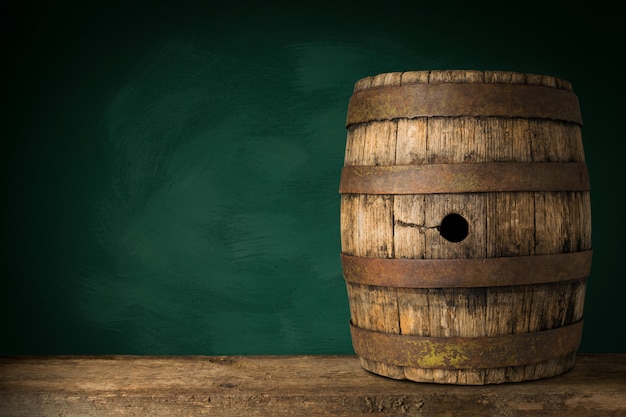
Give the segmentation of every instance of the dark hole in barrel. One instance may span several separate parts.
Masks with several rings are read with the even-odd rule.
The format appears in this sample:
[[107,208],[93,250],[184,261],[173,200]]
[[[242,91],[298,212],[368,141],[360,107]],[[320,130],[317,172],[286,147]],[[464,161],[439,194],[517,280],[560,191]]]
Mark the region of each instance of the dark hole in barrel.
[[445,216],[442,221],[438,229],[442,237],[447,240],[451,242],[459,242],[463,240],[467,237],[469,230],[468,222],[464,217],[456,213],[452,213]]

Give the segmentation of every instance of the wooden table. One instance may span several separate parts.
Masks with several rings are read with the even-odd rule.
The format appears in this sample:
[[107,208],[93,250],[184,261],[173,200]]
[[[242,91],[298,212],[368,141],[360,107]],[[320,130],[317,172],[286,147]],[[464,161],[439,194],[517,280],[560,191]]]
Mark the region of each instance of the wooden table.
[[367,372],[361,368],[356,356],[108,356],[0,357],[0,417],[35,416],[65,417],[76,416],[243,416],[391,416],[568,416],[626,416],[626,354],[578,355],[576,366],[564,375],[538,381],[485,386],[461,386],[426,384],[388,379]]

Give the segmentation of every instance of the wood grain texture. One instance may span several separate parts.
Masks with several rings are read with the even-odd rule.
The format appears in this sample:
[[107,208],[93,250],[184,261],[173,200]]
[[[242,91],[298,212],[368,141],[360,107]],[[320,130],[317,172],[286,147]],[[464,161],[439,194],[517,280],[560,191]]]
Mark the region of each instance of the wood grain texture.
[[[591,249],[591,217],[589,191],[517,191],[509,192],[393,195],[343,194],[341,211],[342,251],[349,256],[420,259],[480,258],[524,256],[577,252]],[[417,289],[393,288],[347,283],[352,323],[364,329],[404,335],[443,337],[488,337],[541,331],[570,324],[582,320],[586,281],[575,281],[528,286],[462,289],[450,288]],[[574,123],[547,119],[488,117],[415,117],[372,121],[349,125],[344,165],[411,165],[507,162],[584,162],[580,125]],[[455,384],[482,384],[529,380],[557,375],[573,366],[576,355],[572,353],[545,362],[504,368],[466,370],[401,367],[360,358],[363,367],[373,372],[398,379]],[[382,86],[395,86],[419,83],[495,83],[535,85],[572,91],[570,83],[551,76],[489,71],[418,71],[382,74],[360,80],[355,85],[355,92]],[[468,221],[469,234],[461,242],[452,242],[442,237],[440,226],[444,217],[452,213],[459,214]]]
[[475,387],[447,386],[398,381],[371,374],[363,370],[355,356],[286,356],[250,357],[234,356],[148,357],[144,356],[72,357],[0,357],[0,414],[4,417],[62,417],[209,416],[330,416],[334,417],[383,415],[392,416],[506,416],[510,417],[560,415],[571,417],[596,416],[623,416],[626,411],[626,354],[614,355],[581,355],[572,371],[558,377],[525,383]]

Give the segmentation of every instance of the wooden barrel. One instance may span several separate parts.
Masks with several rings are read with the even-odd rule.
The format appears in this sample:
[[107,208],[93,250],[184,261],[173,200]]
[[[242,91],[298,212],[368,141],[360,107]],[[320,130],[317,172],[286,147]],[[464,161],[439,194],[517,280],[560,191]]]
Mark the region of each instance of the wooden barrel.
[[468,71],[420,71],[382,74],[358,80],[348,106],[345,161],[340,180],[342,265],[350,305],[352,342],[363,367],[376,374],[413,381],[473,385],[530,380],[558,375],[572,368],[581,339],[584,297],[591,264],[591,228],[590,187],[581,138],[581,119],[578,101],[569,82],[554,77],[510,72]]

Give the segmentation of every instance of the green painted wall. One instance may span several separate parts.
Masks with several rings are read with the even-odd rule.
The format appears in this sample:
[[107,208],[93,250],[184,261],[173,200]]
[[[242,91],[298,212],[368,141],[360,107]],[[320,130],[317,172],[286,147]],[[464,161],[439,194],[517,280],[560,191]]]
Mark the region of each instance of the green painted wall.
[[432,2],[389,3],[291,2],[257,5],[240,2],[224,5],[181,2],[53,2],[2,4],[2,216],[2,269],[0,354],[57,354],[318,354],[351,353],[348,304],[339,261],[339,178],[345,146],[345,114],[355,80],[387,71],[438,69],[489,69],[544,73],[570,80],[580,99],[584,120],[583,136],[593,191],[594,262],[587,295],[585,331],[582,352],[626,352],[623,298],[626,291],[621,242],[626,233],[618,199],[624,190],[624,88],[618,34],[624,34],[616,13],[606,9],[598,17],[574,4],[558,7],[525,5],[498,13],[488,6],[459,9],[448,4],[433,8]]

